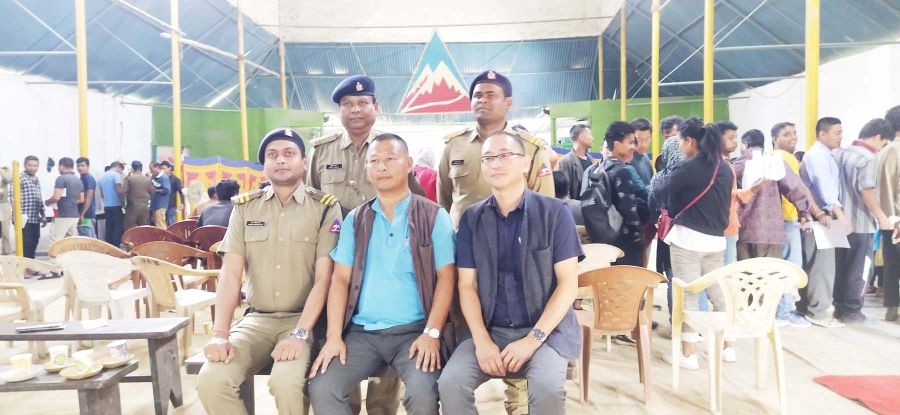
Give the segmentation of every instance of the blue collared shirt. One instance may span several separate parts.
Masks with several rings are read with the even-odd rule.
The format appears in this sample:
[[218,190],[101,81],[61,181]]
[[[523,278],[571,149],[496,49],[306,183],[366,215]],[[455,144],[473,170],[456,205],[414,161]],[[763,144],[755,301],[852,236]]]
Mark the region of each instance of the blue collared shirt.
[[803,157],[801,178],[812,194],[817,204],[824,209],[830,211],[835,207],[842,207],[841,201],[842,193],[839,168],[831,150],[817,140]]
[[[168,176],[164,173],[159,173],[158,175],[153,177],[151,180],[154,190],[151,199],[150,208],[151,212],[158,209],[168,209],[169,201],[171,190],[171,185]],[[160,188],[162,191],[157,192]]]
[[[408,196],[395,207],[393,222],[389,221],[378,199],[372,204],[375,217],[366,257],[365,269],[355,315],[350,319],[354,324],[361,325],[367,330],[379,330],[424,320],[425,316],[414,271],[412,255],[410,248],[408,218],[407,212],[411,196]],[[449,214],[444,209],[439,209],[431,235],[436,269],[454,263],[455,249],[455,238]],[[338,242],[331,254],[333,261],[352,267],[354,263],[355,238],[354,221],[357,210],[353,209],[344,220]]]
[[122,176],[117,172],[112,169],[106,172],[105,172],[98,182],[98,186],[102,192],[103,203],[105,207],[117,207],[122,205],[117,191],[117,185],[120,185],[123,181]]

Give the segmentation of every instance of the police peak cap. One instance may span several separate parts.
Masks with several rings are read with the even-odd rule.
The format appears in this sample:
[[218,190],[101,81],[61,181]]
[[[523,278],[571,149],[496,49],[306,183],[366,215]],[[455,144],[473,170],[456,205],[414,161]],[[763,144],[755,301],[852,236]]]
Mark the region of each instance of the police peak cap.
[[483,72],[474,78],[469,89],[469,97],[471,98],[474,92],[475,86],[482,83],[490,83],[498,86],[503,90],[506,97],[512,97],[512,85],[508,78],[496,71],[492,70],[488,70]]
[[260,164],[264,164],[266,147],[272,142],[278,140],[284,140],[293,142],[301,149],[301,154],[305,154],[305,146],[301,137],[298,132],[290,128],[281,127],[268,132],[260,142],[258,153],[258,160]]
[[346,96],[375,96],[375,83],[370,77],[363,75],[354,75],[346,78],[336,86],[332,93],[332,102],[339,104],[341,99]]

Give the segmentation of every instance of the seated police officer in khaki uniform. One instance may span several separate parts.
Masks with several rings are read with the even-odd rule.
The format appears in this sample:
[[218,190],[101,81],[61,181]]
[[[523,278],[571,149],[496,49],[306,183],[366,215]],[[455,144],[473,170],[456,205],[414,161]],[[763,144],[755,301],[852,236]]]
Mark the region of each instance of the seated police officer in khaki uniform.
[[[274,360],[268,386],[280,414],[307,414],[306,376],[311,358],[311,333],[326,301],[333,264],[329,254],[336,244],[341,225],[340,207],[331,196],[304,185],[303,178],[306,166],[305,149],[300,135],[291,129],[278,129],[267,134],[260,143],[258,157],[271,186],[232,197],[234,205],[227,232],[219,250],[225,256],[217,287],[216,316],[213,337],[203,349],[208,361],[199,372],[197,390],[204,407],[209,414],[244,414],[246,410],[239,396],[239,387],[245,380],[253,382],[252,375]],[[232,317],[239,304],[242,275],[246,272],[248,282],[247,301],[250,307],[242,318],[232,327]]]
[[405,140],[393,134],[383,134],[373,138],[365,160],[369,176],[377,190],[377,197],[354,209],[347,217],[336,248],[331,254],[335,264],[328,302],[328,339],[311,368],[310,394],[314,411],[323,414],[352,414],[348,395],[361,381],[390,367],[395,370],[406,386],[403,401],[407,414],[438,414],[437,378],[440,372],[442,351],[445,359],[455,344],[452,327],[446,322],[454,290],[454,233],[448,213],[432,202],[409,191],[407,180],[413,164]]

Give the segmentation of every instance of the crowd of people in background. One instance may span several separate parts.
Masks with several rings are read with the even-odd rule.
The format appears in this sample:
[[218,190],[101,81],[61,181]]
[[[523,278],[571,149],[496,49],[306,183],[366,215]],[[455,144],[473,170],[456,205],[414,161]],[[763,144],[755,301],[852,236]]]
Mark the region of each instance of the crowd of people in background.
[[[778,326],[835,328],[867,320],[862,311],[864,292],[884,295],[885,321],[897,321],[899,267],[897,242],[900,217],[900,139],[900,105],[865,124],[850,145],[842,147],[843,129],[839,118],[823,117],[816,123],[816,142],[805,152],[797,152],[797,126],[787,121],[772,125],[768,141],[760,129],[747,129],[737,140],[739,127],[729,120],[705,124],[695,117],[687,120],[674,116],[661,121],[664,140],[654,171],[650,169],[646,143],[651,127],[646,119],[612,122],[605,132],[601,168],[607,173],[610,200],[622,217],[621,228],[613,244],[626,253],[616,264],[647,266],[650,242],[656,237],[656,223],[662,211],[674,218],[674,226],[656,246],[656,270],[688,282],[722,266],[740,260],[759,257],[782,258],[804,268],[809,278],[808,285],[797,293],[786,294],[779,303],[776,317]],[[559,161],[555,175],[557,197],[566,201],[578,219],[584,202],[594,203],[583,176],[595,162],[587,151],[593,141],[589,126],[577,124],[569,132],[574,148]],[[685,301],[690,308],[724,310],[724,299],[715,285],[699,295],[686,292]],[[813,226],[825,228],[839,226],[847,238],[848,247],[817,246]],[[698,334],[684,330],[682,368],[699,369],[693,347]],[[736,359],[733,348],[727,340],[722,359],[730,362]],[[588,217],[582,221],[589,227],[592,222]]]
[[[141,161],[132,161],[128,172],[123,161],[114,161],[104,168],[104,173],[96,178],[91,171],[91,161],[84,157],[76,158],[64,157],[55,162],[59,174],[54,180],[52,196],[43,200],[40,181],[37,174],[41,162],[32,154],[24,159],[21,183],[23,225],[23,255],[34,259],[41,234],[41,228],[49,225],[50,243],[69,236],[81,236],[101,239],[117,247],[121,246],[123,233],[131,227],[149,225],[165,228],[177,221],[179,212],[186,218],[197,218],[200,226],[209,225],[227,226],[232,207],[231,198],[240,192],[240,183],[231,179],[222,180],[207,189],[207,198],[202,199],[190,212],[185,211],[185,194],[181,180],[173,173],[173,166],[169,161],[151,162],[149,172],[145,172]],[[0,233],[2,237],[2,254],[10,254],[16,250],[12,240],[12,190],[12,178],[8,168],[4,166],[0,172]],[[102,234],[98,232],[100,219],[103,219]],[[47,209],[52,209],[52,216],[46,214]]]

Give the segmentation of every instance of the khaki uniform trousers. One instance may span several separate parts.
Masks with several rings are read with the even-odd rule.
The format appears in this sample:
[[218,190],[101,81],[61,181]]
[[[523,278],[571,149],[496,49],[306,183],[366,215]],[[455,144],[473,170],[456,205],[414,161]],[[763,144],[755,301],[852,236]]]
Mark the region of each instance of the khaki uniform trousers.
[[166,216],[167,208],[160,208],[162,209],[157,209],[153,211],[154,222],[154,226],[162,229],[166,229],[168,225],[167,223]]
[[0,251],[3,255],[14,254],[16,249],[13,238],[12,217],[12,207],[10,203],[6,202],[0,202],[0,239],[2,239],[2,245],[0,245]]
[[137,226],[149,225],[149,207],[145,206],[144,207],[132,206],[126,207],[125,216],[125,230],[127,230]]
[[[239,395],[239,388],[244,381],[253,381],[253,375],[272,360],[270,355],[276,344],[287,337],[297,324],[299,313],[251,313],[243,318],[231,328],[230,340],[235,352],[234,357],[229,363],[213,362],[205,363],[198,375],[197,388],[198,396],[208,414],[247,414],[246,409]],[[268,384],[270,394],[274,395],[277,412],[282,415],[306,415],[309,411],[309,400],[307,390],[307,375],[311,361],[311,347],[304,348],[297,360],[274,362]]]

